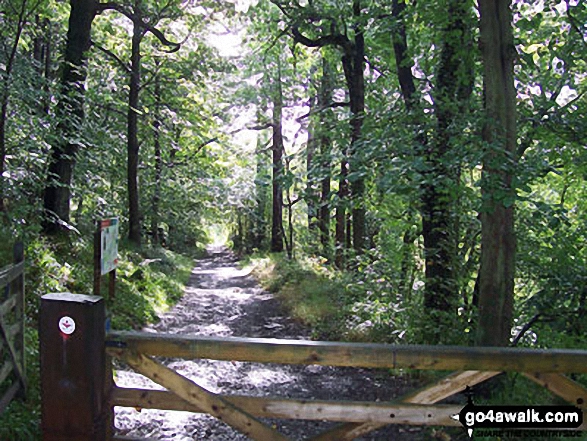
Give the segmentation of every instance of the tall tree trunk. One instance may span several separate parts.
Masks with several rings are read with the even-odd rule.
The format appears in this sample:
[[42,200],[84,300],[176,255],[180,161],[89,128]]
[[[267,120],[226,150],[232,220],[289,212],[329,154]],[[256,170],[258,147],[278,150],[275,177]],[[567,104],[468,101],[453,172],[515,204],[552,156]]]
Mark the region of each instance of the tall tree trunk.
[[44,49],[43,56],[44,54],[44,80],[43,89],[45,94],[43,101],[43,112],[48,115],[50,110],[51,96],[51,91],[50,84],[52,77],[51,68],[52,70],[52,25],[50,20],[46,18],[44,26],[46,30],[45,34]]
[[[404,102],[408,111],[411,113],[417,103],[416,89],[411,67],[414,65],[414,61],[408,58],[407,36],[405,23],[403,17],[406,7],[405,0],[392,0],[392,14],[395,20],[394,30],[392,33],[392,39],[396,64],[396,70]],[[422,131],[416,131],[417,134]]]
[[[345,240],[345,233],[349,232],[345,225],[345,217],[347,200],[352,189],[352,224],[353,246],[357,254],[362,253],[365,246],[366,234],[364,197],[365,187],[365,179],[363,175],[365,168],[365,161],[359,149],[359,143],[365,111],[364,68],[365,47],[363,30],[361,23],[361,0],[353,0],[353,17],[355,22],[353,26],[354,36],[352,41],[346,34],[340,34],[333,30],[331,34],[327,34],[317,39],[312,39],[305,36],[300,32],[298,25],[293,25],[291,29],[294,40],[308,47],[322,47],[330,45],[335,45],[343,50],[342,63],[350,99],[351,117],[350,125],[351,131],[351,140],[350,147],[344,152],[345,156],[341,162],[341,168],[336,215],[336,224],[335,241],[336,250],[335,263],[339,268],[343,267]],[[351,183],[348,182],[349,169],[355,174]]]
[[60,230],[60,221],[68,224],[70,217],[70,208],[71,188],[75,158],[80,147],[76,140],[81,129],[84,118],[84,111],[83,107],[85,91],[84,84],[87,76],[86,55],[91,43],[90,35],[92,22],[96,14],[96,0],[70,0],[71,8],[65,53],[60,83],[61,97],[56,107],[57,133],[56,140],[51,152],[44,196],[44,209],[46,217],[43,223],[44,232],[51,234]]
[[[457,117],[465,108],[464,104],[471,93],[473,78],[472,74],[470,17],[472,5],[467,2],[450,0],[448,21],[443,31],[443,44],[436,78],[435,113],[437,120],[437,128],[434,141],[429,141],[422,126],[423,113],[419,108],[419,101],[411,68],[414,63],[408,57],[406,30],[403,18],[407,3],[400,0],[392,0],[392,13],[396,21],[392,36],[398,77],[406,109],[415,122],[415,138],[419,153],[426,161],[428,177],[420,185],[420,212],[422,219],[422,235],[424,240],[425,278],[424,305],[432,314],[437,325],[441,324],[434,311],[456,312],[458,293],[456,288],[455,259],[458,232],[454,231],[454,203],[451,199],[451,189],[458,184],[460,169],[451,152],[450,140],[456,135],[454,127]],[[438,342],[441,333],[433,331],[433,335],[424,336],[431,343]]]
[[52,55],[51,35],[52,29],[50,20],[46,18],[43,20],[38,14],[35,18],[35,25],[42,31],[33,39],[33,57],[36,63],[36,68],[39,80],[38,84],[45,94],[40,102],[40,112],[48,115],[50,107],[50,87]]
[[478,345],[503,346],[508,344],[511,332],[513,301],[515,262],[514,201],[516,192],[512,187],[512,178],[516,163],[516,92],[514,82],[514,59],[516,55],[512,29],[511,0],[479,0],[480,26],[480,40],[483,58],[485,99],[485,124],[483,130],[484,151],[482,184],[483,202],[481,214],[481,250],[479,280],[479,318],[476,339]]
[[[408,114],[414,122],[414,137],[419,153],[426,152],[428,141],[422,121],[423,117],[412,71],[413,60],[408,57],[407,35],[405,23],[403,16],[406,8],[406,3],[402,0],[392,0],[392,14],[395,20],[392,35],[396,69],[403,100]],[[410,265],[413,265],[411,255],[414,242],[418,236],[409,228],[405,233],[403,239],[401,272],[402,276],[400,290],[405,297],[409,297],[412,290]],[[425,255],[432,254],[426,252],[426,240],[425,243]],[[426,260],[426,266],[430,264],[431,260]],[[409,217],[412,217],[412,210],[409,210]],[[420,205],[420,215],[423,209]]]
[[364,201],[365,185],[364,171],[365,167],[365,162],[359,149],[359,142],[361,138],[365,107],[364,69],[365,47],[363,29],[359,24],[361,9],[361,0],[353,0],[353,15],[357,23],[355,33],[354,43],[346,47],[342,62],[349,94],[350,108],[352,114],[350,123],[351,129],[351,142],[349,152],[349,169],[351,173],[356,173],[350,184],[352,204],[352,242],[355,252],[359,254],[364,252],[366,236],[366,221]]
[[328,128],[329,119],[331,112],[324,109],[329,105],[332,100],[332,75],[330,63],[324,55],[322,61],[322,73],[320,89],[318,96],[319,120],[319,130],[318,137],[320,160],[320,174],[321,178],[320,187],[320,197],[318,225],[320,232],[320,240],[322,248],[322,253],[325,257],[330,258],[330,209],[331,175],[331,141]]
[[[141,226],[139,200],[138,169],[139,159],[138,124],[139,93],[140,87],[141,62],[140,45],[144,34],[144,30],[140,23],[140,18],[134,19],[131,53],[131,66],[128,103],[127,132],[127,178],[129,213],[129,240],[139,247],[141,243]],[[136,11],[140,2],[136,2],[135,7]]]
[[[319,121],[313,118],[310,123],[308,129],[308,137],[306,151],[306,186],[305,199],[307,207],[307,218],[308,228],[310,235],[310,239],[313,244],[317,227],[319,194],[318,187],[319,166],[315,162],[317,146],[319,139],[319,132],[320,128]],[[313,97],[310,100],[310,114],[313,114],[319,108],[318,100]]]
[[348,164],[345,153],[342,158],[340,166],[339,186],[338,190],[335,217],[336,224],[335,229],[335,266],[342,270],[345,266],[346,231],[346,207],[348,195],[349,194],[347,177],[348,173]]
[[154,245],[159,245],[162,239],[159,235],[159,206],[161,198],[161,184],[163,164],[160,138],[161,116],[161,82],[158,72],[155,77],[154,92],[155,101],[154,105],[153,126],[153,139],[154,145],[155,167],[154,187],[152,203],[151,224],[151,230],[152,240]]
[[464,111],[473,86],[472,32],[471,14],[473,5],[469,1],[451,0],[447,3],[448,11],[448,20],[442,32],[442,47],[436,77],[436,85],[434,99],[435,114],[437,122],[434,144],[426,152],[427,173],[430,177],[422,185],[422,220],[426,268],[425,272],[426,280],[424,304],[429,309],[453,313],[455,317],[459,298],[458,286],[456,281],[458,264],[456,260],[459,235],[455,218],[457,210],[455,198],[451,196],[459,185],[460,175],[460,166],[451,145],[459,134],[457,128],[458,122]]
[[273,88],[273,106],[272,129],[272,218],[271,241],[271,252],[283,252],[283,246],[283,152],[284,148],[282,130],[282,118],[283,100],[281,82],[281,70],[279,56],[277,58],[277,77],[273,79],[274,83]]
[[253,230],[252,247],[258,250],[263,249],[266,239],[266,215],[265,215],[267,203],[267,186],[270,178],[267,174],[267,168],[259,137],[257,135],[256,148],[256,174],[255,183],[256,191],[254,217]]

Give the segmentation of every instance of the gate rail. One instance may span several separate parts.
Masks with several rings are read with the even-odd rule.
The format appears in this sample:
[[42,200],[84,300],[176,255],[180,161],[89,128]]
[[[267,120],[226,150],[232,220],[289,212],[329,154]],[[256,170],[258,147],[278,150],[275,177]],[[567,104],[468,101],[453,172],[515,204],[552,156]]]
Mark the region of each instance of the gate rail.
[[0,413],[2,413],[18,393],[24,398],[26,391],[24,324],[25,297],[24,282],[24,251],[23,244],[19,242],[13,247],[14,263],[4,267],[0,271],[0,386],[4,392],[0,397]]
[[[209,413],[255,440],[284,440],[288,438],[256,418],[281,418],[337,421],[344,423],[310,439],[314,441],[349,440],[390,424],[434,425],[453,426],[461,424],[450,417],[460,412],[462,406],[434,404],[452,395],[504,372],[519,372],[583,410],[587,409],[587,389],[561,374],[566,373],[587,373],[587,351],[558,349],[550,350],[474,347],[396,345],[307,341],[249,338],[225,338],[165,335],[139,332],[113,332],[105,335],[103,326],[104,306],[101,298],[68,294],[45,295],[42,300],[41,349],[43,397],[43,427],[45,440],[60,439],[73,422],[61,421],[52,411],[56,406],[55,400],[69,392],[61,389],[66,376],[68,385],[80,381],[85,390],[68,404],[58,400],[61,411],[69,405],[70,416],[80,412],[80,399],[89,414],[84,424],[79,424],[78,440],[127,439],[111,437],[112,406],[177,410]],[[152,357],[229,360],[251,362],[399,369],[457,370],[434,384],[407,395],[395,402],[383,403],[336,401],[323,401],[219,395],[209,391],[156,361]],[[110,357],[120,358],[135,370],[163,386],[167,391],[119,388],[112,382]],[[77,323],[75,333],[66,336],[55,326],[64,313]],[[71,368],[62,366],[64,357],[72,361]],[[48,364],[47,358],[52,358],[59,367]],[[58,434],[53,438],[45,435],[45,431]],[[91,394],[87,394],[88,381],[92,383]],[[51,377],[45,372],[45,368],[53,370]],[[48,319],[51,323],[48,328],[43,325]],[[49,346],[59,350],[49,352]],[[587,430],[585,423],[579,429]]]

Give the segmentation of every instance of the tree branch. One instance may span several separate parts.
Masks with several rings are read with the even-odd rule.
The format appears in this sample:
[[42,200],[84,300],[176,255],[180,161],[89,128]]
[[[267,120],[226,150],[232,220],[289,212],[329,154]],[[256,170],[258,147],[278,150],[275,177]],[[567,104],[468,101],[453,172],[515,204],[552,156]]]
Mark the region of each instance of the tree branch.
[[297,122],[301,122],[304,119],[314,114],[319,113],[323,111],[331,108],[344,107],[348,107],[350,106],[350,102],[334,102],[327,105],[325,105],[317,109],[313,109],[311,110],[307,113],[301,116],[296,119]]
[[[196,149],[190,156],[192,159],[200,153],[204,147],[210,144],[218,141],[220,139],[217,137],[213,137],[200,144]],[[176,166],[182,166],[188,164],[188,158],[187,158],[182,161],[176,162],[171,162],[166,165],[170,168],[172,168]]]
[[571,13],[571,8],[569,0],[565,0],[566,6],[567,6],[567,10],[566,10],[569,21],[569,23],[573,29],[579,36],[584,46],[587,47],[587,43],[583,34],[577,23],[576,19],[575,18]]
[[268,122],[266,123],[253,126],[246,126],[242,128],[234,130],[228,133],[228,135],[233,135],[242,131],[247,130],[252,130],[259,131],[274,127],[272,122]]
[[105,3],[98,3],[97,8],[97,15],[107,10],[114,10],[129,18],[133,23],[137,23],[146,31],[152,34],[164,45],[170,47],[170,49],[163,52],[172,53],[177,51],[181,48],[181,44],[173,42],[167,39],[161,31],[152,25],[144,21],[141,15],[128,9],[124,6],[115,2],[109,2]]
[[294,41],[308,47],[324,47],[329,45],[333,45],[338,46],[343,48],[347,48],[349,44],[351,44],[350,40],[344,35],[340,34],[331,34],[320,37],[316,39],[311,39],[303,35],[300,31],[298,25],[291,26],[292,34]]
[[523,326],[514,339],[511,344],[511,346],[516,346],[523,336],[531,327],[531,326],[539,320],[542,314],[540,313],[536,313],[530,320],[530,321]]
[[115,54],[109,50],[92,40],[90,41],[91,45],[92,45],[105,54],[116,61],[125,71],[125,72],[130,74],[131,70],[130,66],[121,59]]
[[167,40],[163,33],[156,28],[146,23],[141,20],[143,25],[148,32],[152,33],[163,45],[170,47],[170,49],[163,52],[172,53],[176,52],[180,49],[181,45],[180,43],[170,42],[172,41]]

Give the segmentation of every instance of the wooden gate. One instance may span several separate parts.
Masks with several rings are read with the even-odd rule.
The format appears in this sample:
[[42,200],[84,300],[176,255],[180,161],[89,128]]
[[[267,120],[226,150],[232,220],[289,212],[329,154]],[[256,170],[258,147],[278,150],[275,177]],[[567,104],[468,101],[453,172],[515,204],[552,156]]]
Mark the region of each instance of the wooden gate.
[[[43,427],[45,440],[63,440],[66,432],[77,426],[77,440],[92,440],[111,439],[112,406],[204,412],[216,417],[255,440],[264,441],[289,439],[258,418],[276,418],[336,421],[342,424],[310,439],[314,441],[350,440],[389,424],[456,426],[461,424],[450,417],[459,413],[463,406],[435,404],[452,395],[504,372],[519,372],[584,411],[587,406],[587,389],[566,377],[563,373],[587,373],[587,351],[573,350],[538,350],[507,348],[420,346],[326,342],[247,338],[184,337],[138,332],[113,332],[105,336],[103,321],[103,301],[97,297],[62,294],[43,296],[41,310],[44,324],[47,320],[50,326],[41,325],[41,347],[43,398]],[[392,402],[384,403],[304,400],[220,395],[209,391],[156,361],[151,357],[228,360],[249,362],[401,369],[451,370],[455,372],[435,383]],[[112,381],[110,357],[119,358],[134,369],[167,389],[163,391],[118,388]],[[65,402],[60,397],[70,393],[58,384],[74,385],[77,381],[84,382],[85,391]],[[66,317],[75,322],[75,333],[68,334],[58,330],[56,324]],[[92,432],[87,428],[88,420],[107,425]],[[64,367],[61,362],[64,358],[72,361],[77,368]],[[92,340],[101,350],[87,348],[87,342]],[[92,393],[88,395],[87,384],[94,377]],[[77,425],[67,418],[86,419]],[[53,411],[58,405],[63,422]],[[86,406],[89,417],[81,415]],[[50,357],[56,364],[47,364]],[[585,422],[579,429],[587,429]],[[98,406],[91,409],[92,402]],[[48,352],[51,347],[58,350]]]
[[0,413],[2,413],[18,392],[23,396],[26,394],[24,326],[24,251],[22,243],[17,243],[14,247],[14,263],[0,269],[0,355],[0,389],[3,393],[0,398]]

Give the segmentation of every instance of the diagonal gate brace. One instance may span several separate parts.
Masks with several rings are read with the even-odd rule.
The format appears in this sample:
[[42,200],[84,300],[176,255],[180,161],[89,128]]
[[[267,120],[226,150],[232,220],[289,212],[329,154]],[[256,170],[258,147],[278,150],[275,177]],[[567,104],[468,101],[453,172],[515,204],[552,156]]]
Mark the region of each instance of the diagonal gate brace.
[[203,411],[217,418],[254,440],[261,441],[290,441],[289,439],[275,430],[226,400],[191,381],[169,368],[140,353],[124,351],[118,356],[137,372],[149,378],[174,393],[187,402],[197,406]]
[[4,317],[0,314],[0,339],[4,340],[8,348],[8,350],[12,364],[13,364],[14,370],[23,389],[26,389],[26,378],[24,370],[16,350],[10,336],[6,322],[4,321]]
[[[499,374],[501,372],[467,371],[462,371],[448,375],[432,385],[426,386],[422,389],[404,396],[399,401],[403,403],[422,404],[434,404],[464,389],[467,385],[472,386],[482,382]],[[314,437],[308,439],[308,441],[349,441],[378,429],[387,425],[386,423],[367,422],[363,423],[347,423],[336,426]]]

